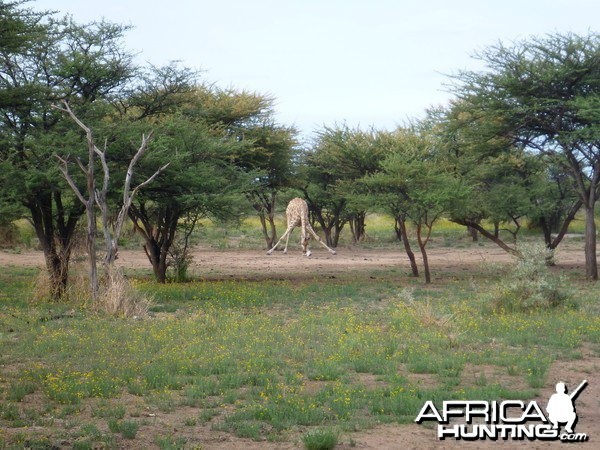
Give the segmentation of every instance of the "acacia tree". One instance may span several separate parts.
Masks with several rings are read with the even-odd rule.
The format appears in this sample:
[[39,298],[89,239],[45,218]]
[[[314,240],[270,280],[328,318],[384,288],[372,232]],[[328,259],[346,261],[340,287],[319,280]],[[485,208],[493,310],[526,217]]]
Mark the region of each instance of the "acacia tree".
[[302,192],[307,203],[312,221],[318,222],[325,236],[325,241],[329,247],[334,248],[338,245],[340,233],[347,222],[346,207],[347,199],[343,196],[338,194],[334,189],[337,179],[335,175],[322,170],[309,155],[305,159],[306,163],[302,165],[301,175],[298,180],[307,181],[298,188]]
[[224,219],[238,213],[236,205],[241,202],[238,185],[239,172],[229,160],[233,155],[233,149],[240,144],[235,141],[228,141],[211,134],[211,130],[204,124],[192,122],[179,116],[171,116],[163,119],[163,123],[156,127],[152,151],[140,164],[139,174],[145,178],[163,161],[170,161],[169,166],[160,177],[136,196],[129,210],[129,216],[144,240],[144,249],[153,269],[156,280],[162,283],[166,281],[169,252],[174,242],[176,233],[182,219],[190,215],[199,218],[206,217]]
[[[362,203],[367,203],[371,207],[376,206],[394,218],[394,230],[398,241],[402,243],[410,263],[412,276],[419,277],[419,271],[415,256],[410,241],[406,225],[408,220],[405,196],[399,195],[397,188],[397,180],[382,173],[380,164],[379,169],[372,174],[367,175],[355,183],[353,197],[360,198]],[[397,148],[405,135],[404,130],[399,129],[393,132],[381,131],[377,132],[377,144],[382,153],[382,161],[388,156],[398,152]]]
[[277,125],[270,120],[260,125],[248,128],[244,134],[249,144],[246,150],[236,163],[248,172],[255,172],[256,175],[246,195],[250,203],[258,215],[267,248],[272,248],[277,240],[275,217],[277,198],[281,191],[291,186],[294,177],[293,164],[297,150],[296,129]]
[[336,167],[340,178],[335,187],[336,191],[347,198],[347,204],[346,209],[348,217],[348,222],[352,235],[354,244],[364,240],[366,236],[366,215],[372,208],[372,204],[369,198],[362,195],[357,189],[358,185],[357,181],[364,177],[377,171],[386,151],[385,134],[372,129],[365,130],[350,129],[346,126],[335,130],[326,129],[329,136],[328,138],[333,145],[328,148],[332,151],[328,156],[330,163]]
[[306,165],[305,174],[308,184],[302,188],[313,217],[323,229],[328,245],[335,247],[338,242],[340,233],[346,223],[350,224],[353,239],[355,243],[365,239],[365,218],[371,203],[356,191],[357,180],[376,171],[382,158],[383,148],[379,140],[379,134],[373,129],[367,130],[353,129],[345,125],[331,127],[325,127],[317,133],[313,147],[304,154]]
[[481,52],[476,56],[487,65],[487,70],[480,72],[461,72],[456,77],[455,91],[461,103],[472,116],[473,120],[487,124],[480,129],[486,133],[480,136],[483,141],[498,136],[508,139],[511,143],[541,157],[547,158],[568,174],[572,186],[585,210],[585,247],[586,277],[597,280],[595,205],[600,189],[600,118],[598,97],[600,93],[600,35],[593,32],[584,37],[569,33],[549,35],[542,38],[533,38],[507,46],[500,43]]
[[537,174],[538,180],[533,184],[538,188],[531,191],[531,199],[535,207],[530,209],[528,216],[531,226],[541,228],[545,244],[548,249],[553,251],[557,248],[567,232],[570,224],[575,218],[582,205],[582,201],[571,186],[570,179],[563,166],[558,165],[547,159],[541,157],[541,169]]
[[238,140],[245,145],[239,146],[234,163],[253,180],[244,193],[251,206],[257,212],[267,247],[271,248],[277,240],[275,221],[275,216],[278,193],[291,186],[294,175],[294,162],[298,151],[297,132],[296,128],[279,125],[274,120],[273,101],[271,97],[255,93],[230,89],[198,89],[194,96],[196,104],[194,116],[202,119],[229,138]]
[[[515,146],[507,136],[490,134],[490,127],[495,127],[494,119],[490,125],[481,117],[475,118],[468,103],[456,102],[447,110],[430,111],[429,119],[437,136],[444,164],[457,180],[472,187],[471,194],[460,207],[451,212],[451,220],[479,233],[513,255],[519,256],[516,240],[524,218],[528,220],[530,226],[538,226],[542,230],[546,247],[552,251],[558,246],[581,205],[560,168],[549,158],[534,155],[519,146]],[[494,228],[490,231],[483,226],[484,221],[492,223]],[[500,231],[510,234],[512,243],[500,235]]]
[[[278,194],[290,186],[294,178],[293,165],[298,149],[298,145],[296,137],[297,132],[295,128],[278,125],[273,119],[273,112],[270,99],[256,94],[238,93],[231,92],[231,97],[227,101],[237,98],[238,102],[247,102],[252,99],[256,106],[253,110],[248,110],[247,115],[238,117],[235,121],[229,120],[227,134],[236,136],[244,145],[239,147],[239,151],[235,159],[235,165],[248,175],[252,180],[244,193],[251,206],[256,212],[260,221],[267,248],[271,248],[277,240],[277,232],[275,222],[275,216]],[[213,114],[213,118],[217,124],[223,120]]]
[[226,91],[199,86],[192,86],[180,97],[184,101],[171,112],[154,121],[157,138],[154,142],[155,150],[143,162],[140,173],[149,174],[160,160],[170,160],[170,165],[163,176],[138,195],[129,211],[130,218],[144,239],[144,248],[153,268],[157,281],[165,283],[169,253],[175,239],[176,232],[183,218],[192,216],[196,220],[205,217],[220,220],[237,220],[241,212],[247,204],[243,194],[248,192],[256,179],[256,173],[252,168],[250,155],[259,153],[254,140],[241,132],[245,128],[250,135],[252,119],[261,114],[266,103],[260,96],[230,90]]
[[[361,181],[371,192],[378,203],[389,205],[400,224],[405,239],[409,239],[405,223],[407,218],[415,225],[416,237],[421,255],[426,283],[431,283],[431,272],[426,248],[431,236],[433,226],[437,220],[453,209],[468,191],[449,174],[440,162],[436,142],[429,131],[414,126],[410,129],[398,130],[392,135],[395,143],[388,147],[388,151],[380,166],[380,170],[375,174],[364,177]],[[405,242],[405,248],[410,258],[414,276],[418,274],[412,252]]]
[[74,196],[62,178],[51,155],[55,153],[78,153],[82,146],[81,138],[72,132],[73,125],[50,106],[64,98],[77,105],[91,105],[103,97],[118,91],[132,74],[131,56],[120,47],[120,40],[127,27],[101,22],[88,25],[78,25],[68,19],[54,20],[50,15],[20,8],[21,2],[0,4],[0,20],[3,31],[3,42],[0,49],[0,157],[2,168],[0,175],[3,187],[0,194],[0,205],[3,212],[18,213],[31,221],[43,251],[50,280],[52,298],[58,299],[63,296],[67,284],[69,263],[76,226],[85,209]]

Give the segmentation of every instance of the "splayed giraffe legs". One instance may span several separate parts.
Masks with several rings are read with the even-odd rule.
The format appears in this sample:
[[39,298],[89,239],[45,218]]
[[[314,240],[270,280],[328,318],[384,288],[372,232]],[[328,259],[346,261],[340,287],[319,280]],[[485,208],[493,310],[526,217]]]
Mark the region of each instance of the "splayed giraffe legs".
[[[310,224],[305,224],[307,225],[306,229],[314,236],[315,240],[328,250],[331,254],[335,255],[336,251],[327,246],[322,240],[320,236],[319,237]],[[310,256],[310,252],[309,250],[307,256]]]
[[312,254],[308,248],[308,243],[311,235],[332,254],[336,255],[335,251],[327,246],[316,233],[310,224],[308,218],[308,207],[305,201],[299,198],[291,200],[286,210],[287,227],[286,231],[277,242],[267,253],[270,256],[285,237],[286,241],[284,252],[286,254],[290,235],[294,228],[300,226],[301,228],[301,242],[304,255],[309,256]]
[[271,255],[273,251],[274,251],[284,238],[286,238],[285,248],[284,249],[284,253],[287,253],[287,249],[291,232],[295,227],[296,226],[288,226],[287,230],[286,231],[277,242],[266,254]]

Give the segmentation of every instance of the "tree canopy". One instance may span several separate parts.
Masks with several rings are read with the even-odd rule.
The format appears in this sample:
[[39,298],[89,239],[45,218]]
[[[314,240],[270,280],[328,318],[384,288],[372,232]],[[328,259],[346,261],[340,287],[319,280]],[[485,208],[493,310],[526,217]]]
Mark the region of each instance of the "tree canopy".
[[[415,276],[419,273],[409,239],[413,230],[423,259],[426,279],[430,280],[426,249],[435,221],[444,217],[475,230],[513,254],[519,254],[517,242],[524,223],[539,230],[547,248],[555,250],[582,205],[586,216],[585,246],[586,276],[597,280],[595,207],[600,191],[600,35],[553,34],[485,48],[476,55],[486,66],[482,71],[461,71],[452,77],[453,100],[444,107],[427,111],[424,118],[390,131],[352,128],[345,124],[321,127],[310,142],[301,145],[295,127],[276,122],[275,101],[270,95],[217,86],[202,79],[199,72],[172,62],[164,67],[135,65],[133,55],[123,45],[123,37],[130,27],[102,21],[86,24],[25,8],[23,1],[0,3],[0,184],[0,225],[24,217],[31,222],[45,256],[54,298],[59,299],[65,292],[74,236],[86,210],[61,175],[61,167],[82,167],[81,158],[87,154],[85,137],[75,123],[52,106],[65,101],[90,129],[97,143],[104,143],[105,162],[91,158],[88,173],[106,166],[116,179],[123,180],[143,134],[153,133],[146,153],[137,166],[133,182],[147,179],[159,168],[169,163],[163,174],[137,193],[127,213],[138,231],[157,280],[164,282],[175,235],[201,218],[235,222],[250,212],[258,215],[267,248],[277,240],[276,214],[284,209],[278,201],[301,194],[308,203],[312,221],[319,224],[330,247],[338,246],[341,230],[349,223],[355,245],[366,238],[366,215],[380,210],[394,216],[396,236],[404,243]],[[117,211],[124,201],[112,187],[102,194]],[[70,183],[83,190],[87,176],[74,169]]]
[[121,47],[121,38],[127,27],[101,22],[85,25],[78,25],[68,18],[57,20],[43,13],[36,13],[20,7],[20,3],[2,3],[0,25],[8,37],[0,49],[0,151],[2,192],[0,202],[0,210],[12,219],[24,215],[30,219],[44,253],[51,280],[53,297],[58,298],[62,296],[67,285],[68,265],[75,228],[84,210],[68,189],[59,173],[53,152],[76,154],[81,153],[82,139],[69,131],[75,127],[61,118],[61,114],[52,108],[53,103],[67,99],[71,102],[85,107],[91,113],[93,104],[101,98],[114,94],[125,86],[133,73],[131,55]]
[[595,208],[600,182],[600,126],[597,109],[600,92],[600,35],[593,33],[583,36],[567,33],[530,38],[509,46],[501,43],[484,50],[477,55],[486,65],[486,70],[479,72],[461,72],[456,77],[455,91],[458,101],[456,107],[468,114],[480,133],[479,143],[501,138],[531,154],[538,155],[561,169],[568,177],[586,212],[586,275],[597,280]]

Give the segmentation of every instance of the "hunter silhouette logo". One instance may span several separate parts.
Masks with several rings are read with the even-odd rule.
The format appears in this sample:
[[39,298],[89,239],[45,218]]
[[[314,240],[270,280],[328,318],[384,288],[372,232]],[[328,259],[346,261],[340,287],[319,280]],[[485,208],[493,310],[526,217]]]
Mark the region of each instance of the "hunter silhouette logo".
[[[586,379],[571,394],[567,394],[567,386],[562,382],[556,383],[556,393],[551,396],[546,407],[547,417],[536,401],[525,402],[520,400],[488,401],[472,401],[456,400],[444,401],[439,410],[431,400],[425,403],[415,420],[419,424],[426,420],[434,420],[438,422],[437,435],[440,440],[451,438],[458,440],[498,439],[527,440],[558,440],[570,442],[583,442],[588,440],[587,433],[575,433],[574,428],[578,418],[574,404],[575,400],[587,385]],[[565,424],[563,433],[560,432],[560,424]],[[450,424],[453,419],[460,423]]]
[[585,387],[587,384],[587,380],[584,380],[569,396],[567,393],[567,386],[562,382],[556,383],[556,393],[551,396],[548,402],[546,409],[548,413],[548,418],[553,425],[553,429],[559,429],[559,423],[566,423],[565,432],[569,434],[574,434],[573,428],[577,420],[576,410],[574,404],[574,400]]

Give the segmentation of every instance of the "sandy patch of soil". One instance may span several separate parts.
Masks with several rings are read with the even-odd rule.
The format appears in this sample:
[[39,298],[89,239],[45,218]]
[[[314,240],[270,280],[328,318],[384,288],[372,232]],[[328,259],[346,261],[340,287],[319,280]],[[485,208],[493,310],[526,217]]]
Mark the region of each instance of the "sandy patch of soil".
[[[239,249],[222,251],[200,247],[193,250],[192,275],[204,279],[220,279],[235,278],[243,279],[312,278],[329,277],[359,272],[363,274],[375,274],[379,271],[388,271],[392,268],[402,274],[410,271],[408,259],[400,247],[393,249],[338,248],[335,256],[320,248],[315,248],[311,257],[303,257],[300,250],[291,248],[286,255],[281,251],[276,251],[270,256],[263,250],[253,250]],[[488,265],[509,263],[514,258],[492,243],[486,242],[479,245],[472,245],[465,248],[433,247],[427,250],[434,279],[437,273],[448,271],[453,272],[467,272]],[[584,269],[583,243],[565,241],[557,251],[556,256],[558,268],[570,270]],[[0,267],[7,266],[42,267],[44,263],[43,254],[39,251],[24,251],[19,253],[3,250],[0,253]],[[116,265],[128,268],[151,268],[143,250],[121,250]],[[417,252],[417,261],[420,265],[420,256]]]

